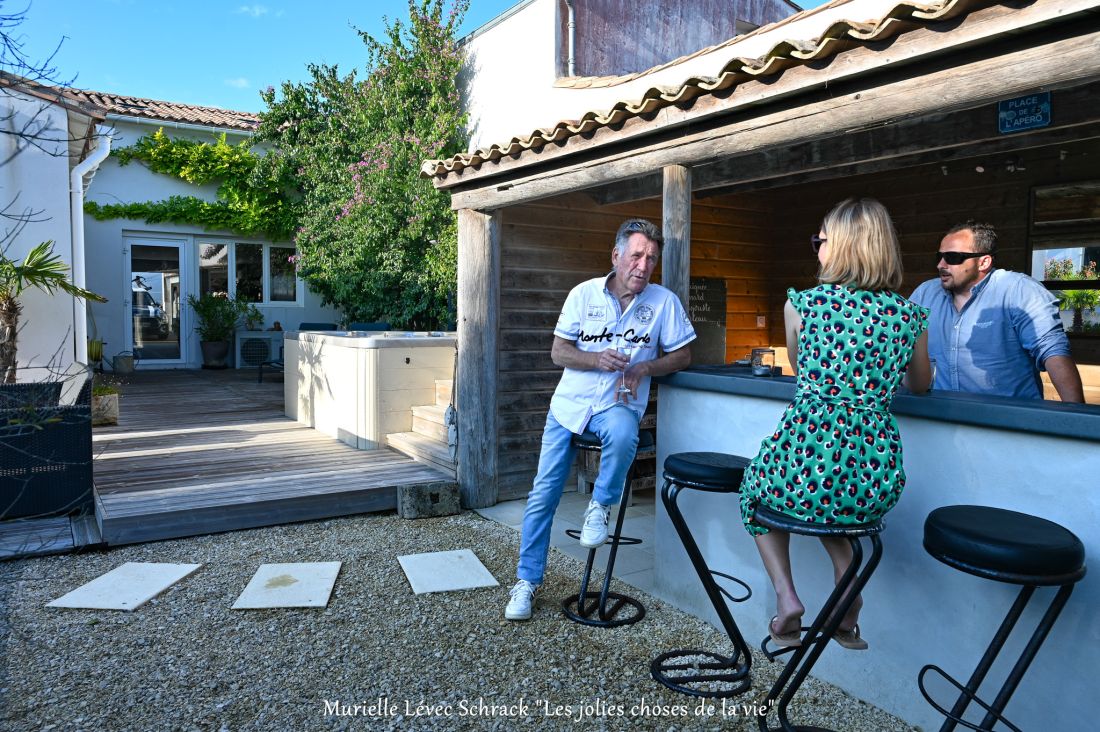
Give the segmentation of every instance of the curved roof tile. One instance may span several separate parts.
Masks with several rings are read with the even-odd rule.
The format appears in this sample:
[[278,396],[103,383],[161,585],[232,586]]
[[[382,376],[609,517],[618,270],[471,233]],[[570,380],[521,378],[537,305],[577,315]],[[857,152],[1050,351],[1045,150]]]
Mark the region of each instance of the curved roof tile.
[[69,96],[84,100],[104,108],[110,113],[127,116],[169,122],[175,122],[235,130],[254,131],[260,123],[259,115],[251,113],[204,106],[149,99],[96,91],[71,89],[66,91]]
[[[587,112],[578,120],[562,120],[552,127],[537,129],[525,137],[515,137],[502,144],[495,144],[443,160],[428,160],[421,165],[421,177],[440,177],[505,157],[512,156],[600,128],[618,124],[628,118],[651,114],[661,108],[684,103],[703,95],[726,90],[746,81],[777,74],[784,69],[816,60],[826,60],[852,45],[885,40],[905,30],[932,21],[942,21],[964,12],[975,4],[970,0],[934,0],[927,2],[903,0],[876,21],[837,20],[829,25],[817,38],[804,40],[786,39],[776,44],[760,58],[732,57],[715,76],[692,76],[676,87],[651,87],[637,100],[618,102],[608,110]],[[601,77],[572,80],[571,87],[609,86],[635,79],[732,43],[732,40],[641,73],[620,77]],[[762,34],[803,15],[799,14],[756,30],[751,35]]]

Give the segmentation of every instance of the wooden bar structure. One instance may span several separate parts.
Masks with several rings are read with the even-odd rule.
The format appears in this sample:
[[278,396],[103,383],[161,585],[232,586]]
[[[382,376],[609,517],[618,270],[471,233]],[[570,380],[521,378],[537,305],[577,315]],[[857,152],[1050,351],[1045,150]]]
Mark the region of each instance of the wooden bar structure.
[[[459,483],[465,500],[476,506],[526,494],[533,476],[544,414],[560,372],[548,359],[554,321],[569,288],[609,269],[613,232],[625,217],[640,216],[662,222],[666,238],[661,282],[685,297],[691,278],[720,278],[726,286],[725,357],[733,361],[757,346],[783,347],[782,310],[787,288],[813,285],[817,264],[807,242],[828,209],[846,196],[876,196],[890,209],[899,232],[907,274],[903,294],[936,274],[930,258],[947,228],[969,218],[992,222],[1002,237],[996,266],[1031,273],[1031,191],[1040,186],[1100,179],[1100,4],[1095,0],[1045,0],[1000,4],[986,0],[943,0],[919,8],[902,2],[878,19],[857,18],[828,27],[819,39],[791,40],[779,33],[773,52],[750,63],[731,50],[729,64],[713,77],[688,79],[680,89],[651,89],[644,98],[469,154],[424,164],[424,174],[450,193],[460,218],[459,259],[460,380],[475,379],[460,395]],[[1008,134],[998,127],[1000,101],[1049,92],[1052,111],[1045,125]],[[1100,337],[1071,338],[1090,402],[1100,403]]]
[[400,487],[429,487],[455,483],[443,473],[387,448],[360,451],[283,415],[283,385],[277,381],[258,384],[252,371],[173,371],[142,371],[126,378],[118,427],[97,428],[93,437],[96,517],[104,542],[110,546],[394,509]]

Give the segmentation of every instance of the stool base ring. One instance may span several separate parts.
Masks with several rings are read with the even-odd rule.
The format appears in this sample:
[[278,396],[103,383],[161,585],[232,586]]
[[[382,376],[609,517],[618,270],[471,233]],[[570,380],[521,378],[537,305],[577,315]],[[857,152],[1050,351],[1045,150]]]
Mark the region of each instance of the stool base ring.
[[[690,696],[709,698],[728,698],[742,694],[751,687],[750,666],[746,663],[738,663],[738,656],[728,657],[710,651],[686,649],[669,651],[660,655],[653,660],[650,667],[652,677],[667,688]],[[686,684],[711,685],[715,684],[734,685],[728,688],[714,689],[697,688]],[[711,660],[693,663],[685,660],[693,657]]]
[[580,603],[580,594],[573,594],[562,601],[562,612],[570,619],[581,624],[598,627],[618,627],[635,623],[643,619],[646,613],[645,607],[637,600],[617,592],[607,592],[605,606],[600,607],[601,592],[586,592],[585,597],[588,602]]

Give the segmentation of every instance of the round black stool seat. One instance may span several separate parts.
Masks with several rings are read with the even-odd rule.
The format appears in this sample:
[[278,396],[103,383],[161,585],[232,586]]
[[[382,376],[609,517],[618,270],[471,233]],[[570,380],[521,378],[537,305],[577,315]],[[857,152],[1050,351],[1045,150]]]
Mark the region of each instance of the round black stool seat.
[[936,509],[927,516],[924,528],[924,547],[932,556],[950,566],[980,577],[1011,583],[1045,586],[1077,581],[1085,574],[1085,552],[1083,544],[1072,532],[1060,525],[1038,517],[999,508],[957,504]]
[[[587,430],[581,434],[573,436],[572,441],[573,445],[579,449],[599,451],[603,448],[600,438],[593,432]],[[640,430],[637,451],[640,452],[653,450],[655,446],[654,436],[651,430]]]
[[689,487],[712,492],[739,492],[745,468],[749,465],[749,459],[741,456],[714,452],[684,452],[674,454],[667,457],[664,464],[664,479]]
[[759,523],[768,528],[807,536],[858,537],[868,536],[882,532],[884,527],[881,519],[861,524],[846,524],[811,522],[784,514],[759,504],[755,512],[755,518]]

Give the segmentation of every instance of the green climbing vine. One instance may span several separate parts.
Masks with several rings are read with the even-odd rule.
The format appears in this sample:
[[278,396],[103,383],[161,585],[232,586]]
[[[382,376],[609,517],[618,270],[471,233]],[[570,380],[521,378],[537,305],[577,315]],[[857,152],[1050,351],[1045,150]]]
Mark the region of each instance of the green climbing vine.
[[247,140],[235,145],[228,144],[224,133],[213,143],[171,138],[161,129],[151,135],[144,136],[133,145],[113,151],[113,155],[123,167],[135,160],[142,162],[153,172],[175,177],[195,185],[218,184],[216,201],[207,201],[194,196],[174,195],[164,200],[122,204],[101,204],[90,201],[85,203],[85,212],[99,220],[126,218],[155,223],[163,222],[198,225],[210,230],[228,230],[243,236],[259,236],[278,241],[290,240],[296,228],[299,214],[296,196],[283,166],[257,166],[261,156],[251,151],[251,141]]

